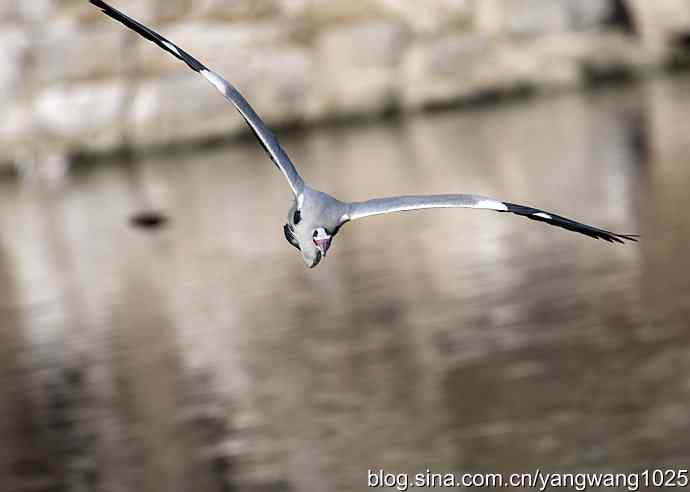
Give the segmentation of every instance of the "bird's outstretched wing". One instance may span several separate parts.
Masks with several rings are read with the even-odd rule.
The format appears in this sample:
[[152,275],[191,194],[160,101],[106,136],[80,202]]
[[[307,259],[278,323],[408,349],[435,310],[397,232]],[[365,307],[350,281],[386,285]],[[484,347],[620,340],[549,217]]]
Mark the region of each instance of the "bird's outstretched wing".
[[247,123],[268,155],[286,178],[294,194],[298,195],[302,192],[304,185],[303,180],[274,135],[266,126],[247,101],[235,87],[215,72],[205,67],[202,63],[162,36],[101,0],[89,0],[92,4],[102,9],[105,14],[120,22],[184,62],[193,70],[201,74],[212,84],[235,106]]
[[622,243],[626,241],[637,241],[638,235],[618,234],[565,218],[542,210],[501,201],[477,195],[459,194],[451,194],[449,195],[403,196],[374,199],[362,202],[354,202],[349,205],[349,211],[343,218],[343,222],[354,220],[370,216],[395,212],[434,208],[467,208],[482,209],[513,213],[537,221],[543,222],[585,235],[597,239],[603,239],[609,242]]

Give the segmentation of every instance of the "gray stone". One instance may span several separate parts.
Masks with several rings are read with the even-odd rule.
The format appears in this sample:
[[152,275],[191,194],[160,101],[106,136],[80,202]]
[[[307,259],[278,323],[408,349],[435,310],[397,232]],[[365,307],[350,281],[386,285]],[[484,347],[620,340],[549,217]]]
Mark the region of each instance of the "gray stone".
[[641,50],[638,44],[630,38],[619,33],[601,33],[601,34],[587,38],[585,42],[588,48],[580,60],[583,66],[591,73],[604,75],[615,71],[627,71],[632,73],[645,71],[653,67],[657,61],[649,51]]
[[28,1],[6,0],[0,0],[0,22],[25,23],[31,23],[46,22],[50,21],[57,6],[58,0],[34,0]]
[[261,116],[273,124],[279,124],[304,120],[313,120],[327,115],[318,68],[311,52],[303,48],[295,47],[286,47],[280,50],[273,50],[256,58],[253,65],[252,78],[247,87],[246,97],[258,108],[262,108]]
[[648,48],[659,53],[666,51],[669,43],[677,34],[690,32],[690,2],[686,0],[659,0],[652,2],[645,0],[628,0],[627,3],[634,14],[645,43]]
[[659,0],[655,2],[655,10],[651,13],[652,18],[651,21],[656,23],[659,28],[670,31],[671,36],[678,33],[687,33],[690,29],[690,2],[687,0]]
[[50,87],[39,94],[33,109],[37,129],[48,138],[65,142],[68,147],[74,149],[103,150],[112,148],[121,144],[122,123],[122,115],[126,92],[122,84],[113,82],[102,82]]
[[191,73],[183,76],[169,77],[159,80],[143,82],[138,89],[127,117],[127,139],[137,145],[143,147],[168,143],[180,140],[198,139],[226,132],[238,131],[240,123],[232,112],[223,107],[223,98],[197,76]]
[[100,79],[116,76],[121,72],[125,57],[124,31],[103,30],[95,28],[81,29],[72,23],[56,22],[34,36],[33,49],[36,69],[32,77],[35,84],[48,84],[89,79]]
[[31,138],[33,127],[33,115],[29,108],[20,103],[16,102],[7,105],[0,110],[0,168],[7,164],[15,161],[20,153],[34,144]]
[[481,20],[480,24],[485,32],[507,36],[522,37],[532,37],[549,33],[566,31],[569,26],[570,18],[566,0],[486,0],[478,4],[478,15]]
[[[306,23],[307,29],[319,30],[327,26],[352,22],[375,18],[382,14],[384,10],[380,5],[378,0],[320,0],[316,1],[310,0],[302,3],[301,8],[301,17]],[[293,9],[296,10],[297,2],[293,2]]]
[[401,24],[379,21],[348,25],[328,30],[318,38],[318,48],[321,65],[322,80],[327,92],[328,103],[337,111],[349,112],[374,111],[383,109],[396,99],[399,87],[399,69],[407,38],[407,31]]
[[211,18],[215,20],[224,19],[232,20],[243,19],[250,19],[269,16],[278,12],[280,8],[280,0],[197,0],[194,4],[194,16],[205,17]]
[[[609,0],[244,0],[117,0],[115,6],[161,33],[235,84],[271,125],[343,114],[379,112],[394,105],[416,106],[474,96],[483,92],[528,86],[543,89],[581,84],[585,73],[625,69],[644,70],[667,59],[678,36],[690,33],[690,0],[626,0],[644,40],[622,35],[604,24],[614,4]],[[0,0],[0,64],[0,97],[12,102],[3,108],[6,118],[0,125],[0,140],[7,149],[37,128],[47,139],[62,140],[71,148],[113,148],[124,144],[124,126],[136,145],[151,146],[247,131],[241,119],[214,89],[170,55],[105,16],[85,0]]]
[[0,100],[7,101],[21,96],[24,91],[26,80],[26,68],[28,63],[29,47],[29,42],[27,34],[18,28],[9,28],[0,30],[0,44],[2,48],[0,51],[0,64],[3,68],[0,71]]
[[[121,30],[122,26],[114,24],[113,20],[103,15],[100,9],[96,8],[86,0],[60,0],[58,14],[62,18],[78,20],[82,23],[88,23],[93,22],[99,25],[99,28],[110,30]],[[112,2],[120,10],[141,22],[148,23],[152,23],[158,19],[161,5],[165,6],[165,3],[157,0],[117,0],[117,2]],[[177,4],[177,1],[171,1],[172,4]]]
[[588,48],[581,38],[573,34],[553,34],[542,38],[530,39],[517,43],[505,43],[500,47],[495,63],[489,66],[482,67],[486,75],[482,81],[482,85],[487,85],[490,80],[495,89],[506,90],[528,87],[541,90],[549,90],[575,86],[583,82],[583,75],[580,63]]
[[[289,41],[292,33],[292,27],[278,22],[262,21],[260,22],[239,22],[235,23],[203,22],[172,25],[160,30],[162,34],[211,68],[229,65],[232,69],[244,71],[243,67],[249,65],[259,49],[269,46],[278,50],[278,46]],[[180,72],[184,66],[175,58],[163,52],[156,46],[137,37],[133,48],[134,71],[139,74],[148,76]]]
[[[248,130],[240,115],[215,89],[196,74],[190,73],[183,76],[170,77],[159,81],[150,81],[143,83],[137,92],[131,111],[128,117],[130,136],[136,144],[144,146],[158,145],[176,141],[189,141],[206,137],[220,137]],[[232,82],[245,96],[256,110],[267,123],[273,125],[321,115],[317,85],[312,76],[315,72],[311,58],[305,50],[295,48],[271,52],[270,58],[258,56],[256,60],[266,60],[266,63],[255,63],[233,78]],[[223,69],[222,65],[216,69],[221,73],[233,71]]]
[[482,66],[491,67],[495,54],[495,48],[488,38],[474,34],[450,35],[445,36],[416,43],[408,52],[405,60],[403,101],[406,106],[415,106],[466,97],[479,88],[478,81],[481,76],[479,71]]
[[32,115],[30,109],[19,103],[13,103],[4,107],[0,119],[0,141],[5,143],[17,140],[21,140],[24,136],[28,134],[31,127],[31,123]]
[[379,0],[386,12],[404,20],[414,30],[423,33],[432,33],[451,28],[470,28],[474,18],[475,6],[475,0],[428,0],[421,2],[414,0]]
[[567,0],[566,6],[570,19],[569,23],[572,28],[578,30],[585,30],[599,27],[608,19],[612,12],[613,4],[612,0]]

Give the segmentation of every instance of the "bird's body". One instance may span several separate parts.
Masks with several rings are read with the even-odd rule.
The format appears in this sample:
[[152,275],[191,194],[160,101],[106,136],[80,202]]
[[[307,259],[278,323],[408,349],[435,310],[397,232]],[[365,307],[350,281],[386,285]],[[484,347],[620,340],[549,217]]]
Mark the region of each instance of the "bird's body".
[[324,249],[317,246],[314,241],[314,232],[320,229],[328,236],[333,237],[345,222],[349,209],[349,204],[340,201],[328,194],[305,185],[301,193],[295,197],[293,204],[288,213],[288,221],[286,225],[292,232],[297,242],[296,246],[300,251],[307,266],[311,268],[317,265],[325,254],[330,244]]
[[614,233],[534,208],[477,195],[459,194],[404,196],[373,199],[361,202],[343,202],[306,184],[276,138],[246,100],[232,84],[164,37],[100,0],[89,0],[106,14],[153,42],[161,48],[187,64],[190,68],[204,77],[233,104],[247,123],[270,158],[286,179],[294,195],[294,201],[289,211],[284,230],[286,240],[299,250],[307,267],[314,268],[326,254],[334,237],[345,223],[370,216],[395,212],[435,208],[471,208],[507,212],[550,224],[594,238],[612,242],[636,241],[638,236]]

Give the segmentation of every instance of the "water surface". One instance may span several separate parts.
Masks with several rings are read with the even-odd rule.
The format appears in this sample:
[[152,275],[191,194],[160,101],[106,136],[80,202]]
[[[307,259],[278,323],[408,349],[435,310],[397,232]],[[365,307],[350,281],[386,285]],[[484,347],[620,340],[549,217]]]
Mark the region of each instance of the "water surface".
[[[690,256],[686,254],[690,235],[690,137],[690,79],[683,77],[585,94],[574,94],[486,108],[424,114],[373,124],[337,126],[280,138],[308,181],[344,200],[395,194],[473,192],[538,207],[617,231],[644,235],[639,245],[614,246],[518,217],[484,211],[440,210],[373,218],[344,227],[324,263],[309,271],[281,233],[291,198],[288,187],[253,141],[90,165],[59,183],[0,181],[0,337],[0,489],[43,491],[209,491],[233,490],[364,491],[367,468],[393,472],[444,471],[631,471],[656,467],[686,467],[690,458]],[[152,234],[130,227],[129,216],[148,209],[164,210],[172,222]]]

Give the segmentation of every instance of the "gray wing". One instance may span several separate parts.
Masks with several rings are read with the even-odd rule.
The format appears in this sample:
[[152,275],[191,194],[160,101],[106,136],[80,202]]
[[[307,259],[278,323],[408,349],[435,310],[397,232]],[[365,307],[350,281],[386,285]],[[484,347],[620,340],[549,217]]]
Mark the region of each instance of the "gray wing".
[[538,209],[497,200],[477,195],[459,194],[445,195],[405,196],[373,199],[363,202],[356,202],[349,204],[349,211],[343,218],[343,222],[354,220],[370,216],[395,212],[434,208],[470,208],[491,210],[501,212],[508,212],[586,235],[596,239],[603,239],[609,242],[615,242],[622,243],[626,240],[637,241],[638,236],[611,232],[569,219]]
[[235,106],[247,123],[270,158],[286,178],[294,194],[298,195],[302,192],[304,185],[303,180],[276,138],[246,100],[234,86],[190,55],[165,38],[121,12],[100,0],[89,0],[92,4],[102,9],[104,13],[140,34],[177,58],[183,61],[193,70],[201,74],[212,84]]

